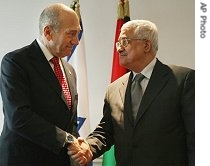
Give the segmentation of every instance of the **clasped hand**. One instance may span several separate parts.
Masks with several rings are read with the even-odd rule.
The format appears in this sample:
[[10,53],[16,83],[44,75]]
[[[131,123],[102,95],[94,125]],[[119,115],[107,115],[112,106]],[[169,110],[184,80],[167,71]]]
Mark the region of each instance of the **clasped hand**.
[[80,137],[78,139],[74,138],[74,142],[70,144],[67,148],[68,150],[68,154],[74,162],[75,162],[80,166],[84,166],[92,160],[93,155],[90,149],[90,147],[86,140]]

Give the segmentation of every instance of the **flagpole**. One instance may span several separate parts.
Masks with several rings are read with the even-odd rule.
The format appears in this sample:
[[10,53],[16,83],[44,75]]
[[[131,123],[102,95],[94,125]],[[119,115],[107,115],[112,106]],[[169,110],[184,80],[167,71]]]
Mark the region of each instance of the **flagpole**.
[[[77,87],[78,97],[77,116],[77,122],[78,124],[77,129],[81,137],[86,138],[90,133],[91,132],[90,127],[89,109],[88,90],[87,71],[85,51],[84,33],[83,29],[82,18],[80,12],[80,7],[79,0],[73,0],[70,6],[76,13],[79,19],[81,29],[78,36],[79,42],[79,44],[74,46],[71,53],[68,57],[67,60],[74,68],[76,72],[77,78]],[[88,166],[92,166],[92,162],[88,164]]]
[[[123,75],[128,72],[128,70],[119,64],[119,53],[117,52],[115,44],[118,40],[121,28],[124,23],[130,20],[129,7],[129,1],[127,0],[118,0],[117,16],[116,33],[115,33],[113,57],[112,71],[111,78],[111,82],[115,81],[117,79]],[[112,146],[110,150],[103,155],[103,159],[102,166],[115,166],[116,164],[115,158],[114,155],[114,146]]]

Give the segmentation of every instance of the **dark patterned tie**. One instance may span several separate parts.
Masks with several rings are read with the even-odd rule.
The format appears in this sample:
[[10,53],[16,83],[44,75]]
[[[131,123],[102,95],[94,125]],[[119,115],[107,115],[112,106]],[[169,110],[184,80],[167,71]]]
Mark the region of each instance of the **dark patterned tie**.
[[143,94],[141,84],[140,84],[143,79],[144,79],[144,74],[143,76],[140,72],[140,74],[137,74],[134,79],[131,87],[131,94],[132,108],[133,118],[136,119],[136,116],[138,112],[141,101]]
[[58,57],[52,57],[54,58],[50,59],[50,62],[52,62],[54,66],[54,72],[57,78],[58,79],[61,86],[64,94],[66,98],[69,108],[71,108],[71,94],[69,90],[68,85],[62,71],[60,66]]

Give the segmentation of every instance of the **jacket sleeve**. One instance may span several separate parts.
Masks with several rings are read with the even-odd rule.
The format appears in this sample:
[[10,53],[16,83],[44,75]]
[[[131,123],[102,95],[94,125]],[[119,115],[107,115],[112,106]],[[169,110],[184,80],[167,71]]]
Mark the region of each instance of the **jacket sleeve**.
[[90,144],[92,152],[93,152],[93,159],[94,159],[100,156],[105,152],[109,150],[113,144],[113,130],[111,118],[111,109],[109,104],[105,99],[103,110],[103,116],[100,122],[96,128],[87,138],[87,142]]
[[[22,139],[23,138],[38,145],[56,153],[59,153],[63,145],[65,137],[65,131],[60,128],[61,127],[56,126],[45,119],[34,111],[33,112],[32,99],[31,95],[32,91],[30,86],[31,84],[29,79],[28,71],[25,69],[21,58],[16,58],[17,54],[9,53],[2,59],[1,68],[1,92],[4,110],[4,115],[7,123],[5,124],[8,129],[9,130],[17,135]],[[23,55],[18,55],[19,56]]]
[[181,103],[182,101],[182,116],[186,133],[187,149],[188,158],[189,166],[194,166],[195,164],[195,72],[194,70],[190,70],[187,74],[184,81],[183,91],[182,98]]

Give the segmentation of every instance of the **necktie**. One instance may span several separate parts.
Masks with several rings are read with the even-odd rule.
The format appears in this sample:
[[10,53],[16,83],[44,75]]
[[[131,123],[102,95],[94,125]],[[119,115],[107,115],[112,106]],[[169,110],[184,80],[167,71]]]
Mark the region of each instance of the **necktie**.
[[140,83],[144,78],[144,74],[143,76],[140,72],[140,74],[137,74],[134,79],[131,87],[131,94],[132,108],[133,118],[136,119],[136,115],[137,115],[141,100],[143,95],[142,88],[140,84]]
[[60,66],[58,57],[52,57],[54,58],[50,59],[50,62],[52,62],[54,66],[54,72],[57,78],[58,79],[61,86],[64,94],[66,98],[69,108],[71,108],[71,95],[69,90],[68,85],[62,71]]

